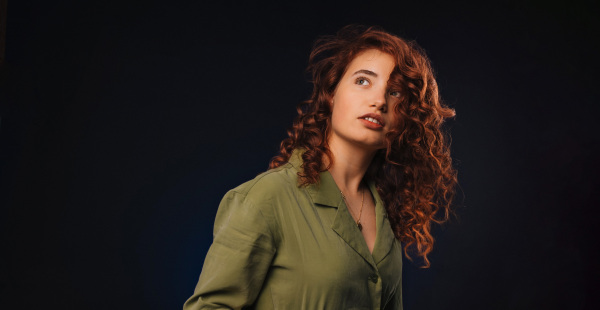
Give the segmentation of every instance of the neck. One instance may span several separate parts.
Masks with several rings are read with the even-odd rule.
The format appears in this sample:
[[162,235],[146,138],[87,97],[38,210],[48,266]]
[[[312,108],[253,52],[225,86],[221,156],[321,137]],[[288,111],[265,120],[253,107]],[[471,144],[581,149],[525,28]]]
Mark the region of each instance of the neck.
[[374,156],[376,151],[368,150],[363,147],[346,143],[338,143],[334,140],[329,143],[330,150],[333,155],[333,162],[329,169],[329,171],[337,185],[344,194],[349,195],[355,194],[359,191],[361,182]]

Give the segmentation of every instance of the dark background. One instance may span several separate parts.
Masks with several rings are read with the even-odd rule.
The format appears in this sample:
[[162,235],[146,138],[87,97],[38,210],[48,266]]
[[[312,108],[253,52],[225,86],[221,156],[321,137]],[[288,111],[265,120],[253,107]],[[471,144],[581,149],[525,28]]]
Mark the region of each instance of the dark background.
[[391,32],[420,43],[432,59],[444,101],[457,110],[457,117],[448,123],[453,136],[453,153],[461,185],[456,218],[436,231],[437,241],[430,270],[405,260],[403,283],[406,309],[593,309],[598,306],[599,248],[597,240],[599,220],[598,175],[600,91],[598,87],[600,11],[593,1],[555,2],[542,1],[474,2],[368,1],[330,5],[302,2],[271,4],[225,2],[219,5],[161,1],[8,1],[6,28],[6,55],[1,71],[0,113],[1,203],[0,309],[178,309],[192,293],[212,238],[212,224],[218,203],[226,191],[264,171],[294,117],[296,104],[309,96],[310,86],[304,70],[312,43],[320,35],[331,34],[348,23],[379,25]]

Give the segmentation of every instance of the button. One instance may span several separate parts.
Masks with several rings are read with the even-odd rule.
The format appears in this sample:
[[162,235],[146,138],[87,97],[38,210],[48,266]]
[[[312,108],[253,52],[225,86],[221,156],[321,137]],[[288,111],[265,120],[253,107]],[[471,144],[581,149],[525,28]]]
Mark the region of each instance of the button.
[[374,274],[369,276],[369,280],[374,283],[377,283],[378,281],[378,276]]

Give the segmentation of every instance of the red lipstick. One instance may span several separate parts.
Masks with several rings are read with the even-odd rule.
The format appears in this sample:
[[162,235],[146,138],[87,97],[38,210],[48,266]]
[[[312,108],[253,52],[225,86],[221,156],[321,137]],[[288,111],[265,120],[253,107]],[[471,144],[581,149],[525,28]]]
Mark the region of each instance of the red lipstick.
[[382,129],[385,125],[385,123],[382,118],[381,115],[374,113],[369,113],[359,117],[359,118],[364,125],[369,128],[374,129]]

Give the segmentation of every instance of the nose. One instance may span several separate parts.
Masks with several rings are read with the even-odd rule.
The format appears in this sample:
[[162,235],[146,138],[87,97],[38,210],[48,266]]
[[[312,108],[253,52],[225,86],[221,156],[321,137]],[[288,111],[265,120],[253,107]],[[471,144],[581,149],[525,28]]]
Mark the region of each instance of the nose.
[[375,97],[372,102],[371,107],[375,107],[376,109],[381,111],[382,113],[386,113],[387,111],[387,101],[386,90],[382,90],[384,91],[379,91],[377,92]]

